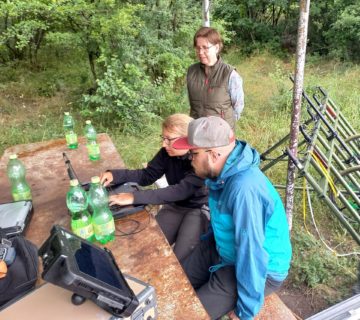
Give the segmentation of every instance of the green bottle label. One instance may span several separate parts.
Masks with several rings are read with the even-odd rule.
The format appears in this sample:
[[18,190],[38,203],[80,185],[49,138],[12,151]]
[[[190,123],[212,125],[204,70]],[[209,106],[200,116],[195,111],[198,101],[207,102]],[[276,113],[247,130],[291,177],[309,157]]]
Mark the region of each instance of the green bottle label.
[[112,234],[115,230],[115,226],[114,221],[112,218],[109,222],[102,224],[99,225],[95,224],[93,225],[94,229],[94,233],[98,236],[104,236]]
[[97,143],[95,144],[88,144],[87,146],[88,152],[90,159],[99,159],[100,157],[100,149],[98,144]]
[[75,233],[75,234],[84,239],[87,239],[93,236],[94,232],[92,224],[89,224],[89,225],[78,228],[72,231]]
[[68,145],[78,144],[77,143],[77,137],[76,133],[72,133],[74,132],[66,134],[66,141]]
[[29,190],[22,192],[13,192],[12,194],[14,201],[27,200],[31,200],[32,198],[31,191]]

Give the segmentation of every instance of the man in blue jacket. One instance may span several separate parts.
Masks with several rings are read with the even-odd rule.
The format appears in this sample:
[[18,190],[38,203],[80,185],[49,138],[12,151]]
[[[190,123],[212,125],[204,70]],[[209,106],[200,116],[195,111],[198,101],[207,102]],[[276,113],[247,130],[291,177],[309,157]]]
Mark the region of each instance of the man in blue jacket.
[[224,119],[212,116],[196,119],[189,123],[188,136],[175,141],[173,147],[179,149],[190,149],[190,155],[195,172],[199,177],[206,178],[206,184],[209,189],[209,200],[212,234],[202,241],[182,263],[184,269],[205,308],[213,320],[227,313],[231,319],[251,320],[259,311],[264,301],[264,297],[278,289],[287,276],[291,258],[291,247],[288,224],[281,198],[272,184],[259,168],[259,153],[245,142],[236,140],[230,127]]

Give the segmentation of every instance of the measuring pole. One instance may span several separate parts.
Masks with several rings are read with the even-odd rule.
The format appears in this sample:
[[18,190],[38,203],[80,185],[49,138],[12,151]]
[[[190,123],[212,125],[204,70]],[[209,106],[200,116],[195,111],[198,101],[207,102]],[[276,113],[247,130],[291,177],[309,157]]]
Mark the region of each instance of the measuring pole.
[[[298,138],[301,112],[301,104],[303,87],[304,73],[306,50],[310,4],[310,0],[299,0],[300,8],[300,14],[298,26],[296,58],[296,64],[294,80],[293,95],[292,113],[290,131],[290,138],[289,149],[293,156],[297,157]],[[290,231],[292,228],[292,219],[294,203],[295,176],[296,168],[295,164],[291,161],[289,156],[288,166],[286,192],[286,199],[285,208]]]

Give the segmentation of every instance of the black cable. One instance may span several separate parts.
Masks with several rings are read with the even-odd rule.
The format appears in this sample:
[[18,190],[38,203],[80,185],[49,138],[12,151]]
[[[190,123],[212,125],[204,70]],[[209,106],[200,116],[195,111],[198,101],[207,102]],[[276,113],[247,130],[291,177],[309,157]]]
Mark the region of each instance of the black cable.
[[119,228],[121,227],[116,227],[116,231],[120,232],[122,234],[116,234],[115,232],[115,236],[121,237],[133,235],[141,232],[146,229],[150,222],[150,214],[147,210],[148,218],[146,225],[143,228],[139,229],[140,225],[141,227],[141,222],[137,220],[130,218],[124,218],[120,220],[122,221],[135,223],[135,227],[132,231],[128,232],[123,231]]

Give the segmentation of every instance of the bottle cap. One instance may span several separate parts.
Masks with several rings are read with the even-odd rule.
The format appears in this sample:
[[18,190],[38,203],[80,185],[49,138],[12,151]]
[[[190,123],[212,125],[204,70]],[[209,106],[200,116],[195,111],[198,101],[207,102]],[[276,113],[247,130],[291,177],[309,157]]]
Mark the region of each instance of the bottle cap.
[[64,115],[68,116],[69,114],[69,112],[64,112]]
[[77,186],[79,185],[79,183],[77,179],[74,179],[70,180],[70,186],[74,186],[72,187]]
[[17,159],[17,154],[11,154],[9,157],[9,159],[14,160],[12,159]]
[[91,178],[91,183],[99,183],[100,181],[100,177],[99,176],[95,176]]
[[88,125],[91,124],[91,120],[86,120],[86,122],[84,122]]

